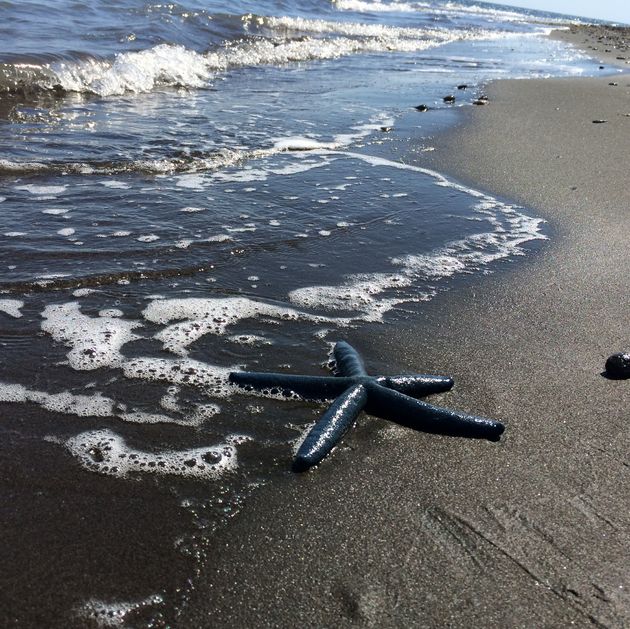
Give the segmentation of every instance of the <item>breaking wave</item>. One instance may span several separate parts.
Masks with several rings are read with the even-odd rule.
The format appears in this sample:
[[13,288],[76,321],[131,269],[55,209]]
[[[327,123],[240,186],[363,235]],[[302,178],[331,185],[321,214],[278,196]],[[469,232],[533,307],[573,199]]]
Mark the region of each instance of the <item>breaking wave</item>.
[[361,53],[415,52],[460,40],[497,38],[503,36],[503,32],[478,29],[403,28],[385,25],[330,21],[315,19],[247,15],[241,17],[245,38],[225,43],[222,47],[200,53],[180,45],[160,44],[144,50],[118,53],[113,58],[83,57],[52,60],[43,58],[41,63],[5,63],[0,65],[0,91],[9,92],[49,91],[58,93],[71,92],[109,96],[127,93],[141,93],[160,88],[201,88],[209,86],[216,75],[230,69],[330,59]]

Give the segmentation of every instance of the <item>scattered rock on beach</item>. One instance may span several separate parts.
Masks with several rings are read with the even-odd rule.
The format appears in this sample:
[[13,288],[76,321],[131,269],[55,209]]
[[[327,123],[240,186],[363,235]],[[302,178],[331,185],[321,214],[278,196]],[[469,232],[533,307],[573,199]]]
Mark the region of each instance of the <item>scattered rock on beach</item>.
[[393,130],[393,127],[391,126],[381,126],[380,129],[381,132],[385,133],[389,132]]
[[459,90],[465,90],[469,87],[468,86],[467,84],[461,84],[457,86],[458,91]]
[[615,379],[625,379],[630,378],[630,353],[626,352],[622,352],[611,355],[607,360],[605,364],[605,375],[610,378]]
[[473,102],[474,105],[485,105],[489,102],[487,100],[479,99],[475,100]]
[[416,110],[421,112],[425,112],[429,110],[429,108],[428,106],[424,104],[421,104],[415,107]]
[[595,124],[600,124],[607,123],[607,120],[601,119],[596,119],[592,121]]
[[618,86],[618,82],[609,82],[608,86]]
[[456,99],[454,95],[448,95],[443,97],[443,101],[446,103],[454,103]]

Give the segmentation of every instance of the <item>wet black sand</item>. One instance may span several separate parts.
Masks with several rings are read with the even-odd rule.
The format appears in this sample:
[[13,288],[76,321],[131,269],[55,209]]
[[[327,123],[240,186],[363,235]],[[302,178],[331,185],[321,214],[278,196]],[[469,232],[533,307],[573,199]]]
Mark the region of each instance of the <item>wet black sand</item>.
[[627,242],[630,225],[626,136],[630,129],[630,81],[622,75],[609,87],[610,78],[501,82],[489,87],[490,104],[468,112],[459,126],[438,142],[429,166],[527,206],[549,221],[552,238],[539,252],[482,280],[438,296],[400,327],[383,327],[379,336],[351,336],[374,372],[431,371],[455,376],[455,390],[438,398],[445,405],[505,420],[508,429],[499,444],[418,434],[366,418],[322,467],[306,475],[287,475],[284,487],[265,487],[230,525],[214,538],[211,560],[178,619],[179,626],[218,626],[225,623],[261,627],[323,626],[442,627],[623,626],[630,622],[630,580],[627,569],[630,529],[628,381],[611,381],[601,376],[606,356],[629,347],[630,265]]

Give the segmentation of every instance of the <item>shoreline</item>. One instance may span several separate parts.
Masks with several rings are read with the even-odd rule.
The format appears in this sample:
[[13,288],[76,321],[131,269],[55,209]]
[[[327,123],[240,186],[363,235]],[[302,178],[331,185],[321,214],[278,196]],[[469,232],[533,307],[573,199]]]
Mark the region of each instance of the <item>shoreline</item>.
[[627,381],[610,381],[600,376],[607,355],[628,348],[627,235],[630,221],[623,134],[630,124],[630,94],[625,73],[615,87],[609,78],[502,81],[489,86],[490,105],[465,111],[460,124],[439,138],[438,150],[417,162],[520,204],[550,222],[554,239],[540,251],[479,281],[436,296],[407,324],[385,327],[377,339],[354,332],[350,339],[363,353],[369,368],[390,370],[391,358],[411,371],[434,371],[455,376],[454,392],[431,398],[436,403],[506,421],[507,431],[499,444],[413,433],[366,417],[332,457],[313,473],[300,476],[288,474],[282,496],[277,485],[263,487],[239,516],[212,541],[211,559],[177,621],[179,627],[236,622],[246,626],[499,626],[622,625],[630,620],[629,584],[625,564],[629,530],[627,411],[630,395]]
[[611,27],[605,25],[589,24],[571,24],[568,30],[553,30],[549,37],[572,45],[603,63],[627,69],[630,64],[630,27],[619,26]]

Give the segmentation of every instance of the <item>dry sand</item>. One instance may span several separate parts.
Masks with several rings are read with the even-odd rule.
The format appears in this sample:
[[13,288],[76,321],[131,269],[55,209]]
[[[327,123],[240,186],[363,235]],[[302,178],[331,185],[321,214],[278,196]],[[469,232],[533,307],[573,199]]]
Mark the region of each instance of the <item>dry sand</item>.
[[504,420],[508,428],[500,443],[424,435],[366,418],[321,468],[306,475],[287,475],[284,492],[265,487],[217,539],[212,558],[180,620],[181,626],[314,627],[501,627],[630,626],[630,411],[630,381],[612,381],[600,376],[607,354],[630,348],[630,116],[630,77],[621,74],[610,87],[611,78],[500,82],[489,87],[490,104],[468,110],[461,125],[440,140],[429,165],[469,183],[518,202],[548,220],[551,239],[536,253],[434,299],[401,327],[384,326],[378,338],[351,337],[375,371],[435,371],[455,376],[455,390],[437,399],[446,405]]

